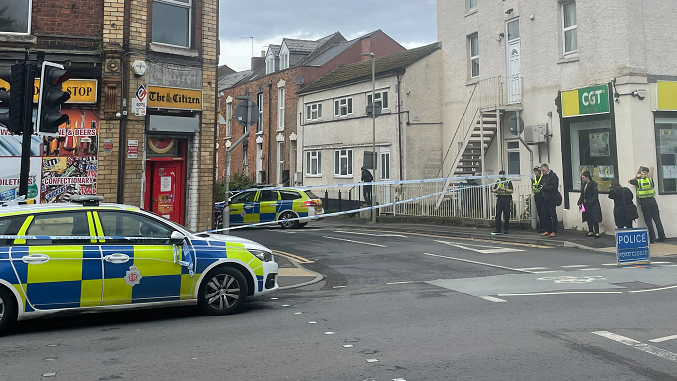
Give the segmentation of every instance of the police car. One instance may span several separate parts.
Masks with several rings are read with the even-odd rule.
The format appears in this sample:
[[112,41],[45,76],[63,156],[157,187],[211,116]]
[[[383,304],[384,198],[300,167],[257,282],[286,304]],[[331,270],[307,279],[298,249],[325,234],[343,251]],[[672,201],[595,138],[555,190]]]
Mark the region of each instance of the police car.
[[[230,197],[230,225],[236,225],[251,224],[278,221],[283,228],[300,228],[306,226],[311,219],[304,220],[299,218],[319,216],[323,214],[322,200],[310,190],[303,188],[283,188],[277,190],[265,189],[244,191]],[[221,203],[217,205],[217,210],[222,210],[225,206]]]
[[133,206],[113,204],[99,204],[100,196],[72,196],[70,204],[0,206],[0,332],[16,319],[20,320],[64,311],[99,310],[156,306],[179,303],[197,304],[209,315],[223,315],[237,312],[247,297],[261,295],[277,289],[278,265],[274,262],[271,250],[255,242],[232,236],[190,233],[184,227]]

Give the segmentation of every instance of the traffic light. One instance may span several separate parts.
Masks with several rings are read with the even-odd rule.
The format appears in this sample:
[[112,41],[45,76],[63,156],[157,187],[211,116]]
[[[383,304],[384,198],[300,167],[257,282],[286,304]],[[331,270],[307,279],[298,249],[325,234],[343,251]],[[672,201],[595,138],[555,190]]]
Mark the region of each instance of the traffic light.
[[42,69],[38,102],[37,130],[44,135],[58,135],[59,126],[68,121],[68,114],[61,114],[61,105],[70,98],[70,93],[62,91],[62,83],[71,78],[71,73],[61,65],[44,60]]
[[0,103],[9,107],[9,112],[5,113],[0,113],[0,124],[4,125],[8,131],[17,134],[23,134],[24,124],[26,113],[25,109],[26,99],[26,79],[27,69],[25,65],[19,64],[17,65],[12,65],[10,69],[4,69],[0,70],[0,77],[10,85],[8,89],[0,88]]

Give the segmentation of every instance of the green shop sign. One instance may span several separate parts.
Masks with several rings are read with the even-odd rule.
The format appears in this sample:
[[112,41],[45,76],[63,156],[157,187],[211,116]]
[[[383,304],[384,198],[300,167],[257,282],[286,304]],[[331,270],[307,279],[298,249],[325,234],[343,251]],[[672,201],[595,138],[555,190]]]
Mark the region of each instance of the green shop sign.
[[610,104],[609,89],[607,85],[600,85],[591,87],[568,91],[561,92],[562,112],[563,118],[587,115],[601,114],[610,112]]

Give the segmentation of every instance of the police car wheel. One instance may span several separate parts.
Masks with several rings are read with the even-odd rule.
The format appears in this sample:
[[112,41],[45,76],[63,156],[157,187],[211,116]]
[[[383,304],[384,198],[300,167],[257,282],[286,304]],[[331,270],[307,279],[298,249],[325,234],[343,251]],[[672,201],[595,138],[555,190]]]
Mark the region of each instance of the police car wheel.
[[215,269],[208,273],[200,288],[198,299],[199,306],[209,315],[225,315],[234,313],[240,308],[248,294],[248,286],[246,280],[240,271],[229,267],[223,266]]
[[295,214],[291,212],[286,212],[282,214],[281,214],[279,218],[281,226],[286,229],[290,228],[294,228],[298,226],[300,222],[296,221],[284,221],[287,220],[293,219],[297,218]]
[[15,306],[13,297],[11,293],[7,290],[1,287],[0,288],[0,335],[14,319],[15,315]]

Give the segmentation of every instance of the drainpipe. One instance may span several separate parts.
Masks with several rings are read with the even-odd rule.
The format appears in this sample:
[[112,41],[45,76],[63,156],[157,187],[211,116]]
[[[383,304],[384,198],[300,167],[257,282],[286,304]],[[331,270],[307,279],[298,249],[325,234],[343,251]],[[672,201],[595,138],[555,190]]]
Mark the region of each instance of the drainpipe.
[[268,95],[268,128],[267,151],[267,155],[266,159],[267,163],[266,174],[266,183],[270,183],[270,177],[271,173],[270,168],[270,145],[272,137],[271,134],[271,112],[272,88],[273,84],[272,79],[267,86],[269,91]]
[[[397,113],[398,119],[397,123],[398,129],[398,138],[399,160],[399,179],[400,181],[404,180],[403,173],[403,159],[402,138],[402,134],[401,127],[402,129],[401,116],[401,101],[400,97],[401,93],[401,81],[400,72],[397,75]],[[404,69],[401,73],[404,74]]]

